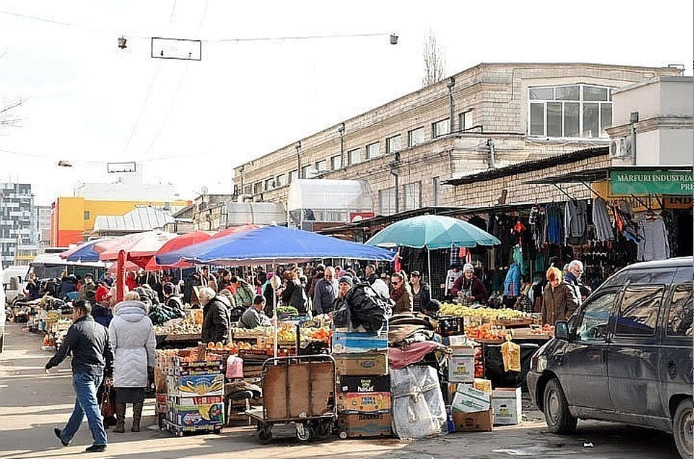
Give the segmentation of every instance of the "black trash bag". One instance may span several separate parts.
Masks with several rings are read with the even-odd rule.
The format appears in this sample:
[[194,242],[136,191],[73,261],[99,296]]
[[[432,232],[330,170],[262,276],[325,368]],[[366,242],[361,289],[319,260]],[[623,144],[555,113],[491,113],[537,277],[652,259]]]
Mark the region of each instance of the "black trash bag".
[[355,285],[347,294],[345,298],[350,308],[351,318],[352,324],[354,328],[361,326],[368,332],[372,333],[379,332],[382,328],[384,324],[391,315],[393,303],[391,299],[383,297],[377,292],[367,283]]

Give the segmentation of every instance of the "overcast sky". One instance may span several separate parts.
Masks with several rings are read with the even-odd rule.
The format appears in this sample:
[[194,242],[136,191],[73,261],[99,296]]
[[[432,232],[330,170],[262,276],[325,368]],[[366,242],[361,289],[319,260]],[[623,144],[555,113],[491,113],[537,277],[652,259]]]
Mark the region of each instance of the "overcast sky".
[[[423,71],[422,45],[429,30],[435,35],[446,59],[447,76],[484,62],[582,62],[653,66],[684,63],[687,75],[692,75],[692,0],[666,0],[650,3],[617,0],[580,2],[492,0],[481,2],[455,1],[295,1],[161,0],[76,1],[1,0],[0,5],[0,105],[23,99],[24,103],[11,114],[20,119],[16,127],[0,127],[0,180],[33,184],[38,204],[49,204],[58,196],[69,196],[78,181],[110,182],[114,178],[105,173],[107,161],[141,161],[146,183],[175,182],[181,198],[192,199],[203,185],[216,192],[231,192],[232,167],[420,88]],[[151,59],[149,38],[154,36],[202,40],[202,61]],[[328,36],[311,40],[249,40],[245,39]],[[392,32],[399,34],[399,45],[390,46],[388,36]],[[125,51],[116,46],[120,35],[129,39]],[[71,161],[73,168],[58,168],[59,160]]]

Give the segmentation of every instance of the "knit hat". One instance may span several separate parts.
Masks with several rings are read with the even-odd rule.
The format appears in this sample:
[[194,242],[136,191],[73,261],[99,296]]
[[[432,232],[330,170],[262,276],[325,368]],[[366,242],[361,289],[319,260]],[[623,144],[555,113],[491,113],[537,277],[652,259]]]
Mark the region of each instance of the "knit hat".
[[350,289],[353,285],[353,281],[351,277],[346,275],[341,277],[340,276],[339,283],[345,283],[350,286]]
[[474,272],[474,268],[472,264],[468,263],[466,263],[463,268],[463,272],[471,271]]

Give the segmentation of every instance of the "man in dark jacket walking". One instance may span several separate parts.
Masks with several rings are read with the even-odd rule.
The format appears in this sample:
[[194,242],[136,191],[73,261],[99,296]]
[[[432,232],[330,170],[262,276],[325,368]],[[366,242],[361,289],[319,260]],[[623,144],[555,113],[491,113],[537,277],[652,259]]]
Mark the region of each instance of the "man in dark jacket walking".
[[324,277],[317,282],[314,295],[314,307],[318,315],[319,314],[327,314],[333,310],[333,304],[335,299],[338,295],[338,286],[334,279],[335,271],[333,267],[327,267],[325,270]]
[[108,330],[96,322],[91,315],[91,303],[79,300],[74,303],[73,316],[73,324],[68,330],[64,341],[55,355],[45,366],[47,372],[51,368],[60,364],[68,354],[72,354],[73,387],[76,394],[76,402],[71,416],[64,429],[55,428],[54,432],[64,446],[68,446],[81,424],[86,414],[94,442],[93,445],[87,448],[86,452],[103,452],[107,445],[107,439],[98,402],[96,397],[97,389],[105,376],[109,385],[113,370],[113,355],[108,336]]
[[203,343],[214,342],[219,342],[226,344],[229,337],[230,321],[230,304],[224,296],[218,295],[211,287],[206,287],[200,290],[200,301],[203,306],[203,319],[201,340]]

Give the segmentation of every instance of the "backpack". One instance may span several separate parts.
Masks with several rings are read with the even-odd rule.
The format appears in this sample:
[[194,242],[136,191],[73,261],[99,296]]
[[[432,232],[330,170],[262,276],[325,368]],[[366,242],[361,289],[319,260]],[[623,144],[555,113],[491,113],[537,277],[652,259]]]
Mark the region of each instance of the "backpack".
[[347,294],[345,298],[350,308],[351,321],[354,328],[361,326],[368,332],[377,332],[381,330],[384,324],[391,315],[392,311],[393,301],[389,298],[384,297],[376,291],[367,283],[362,283],[353,286]]

